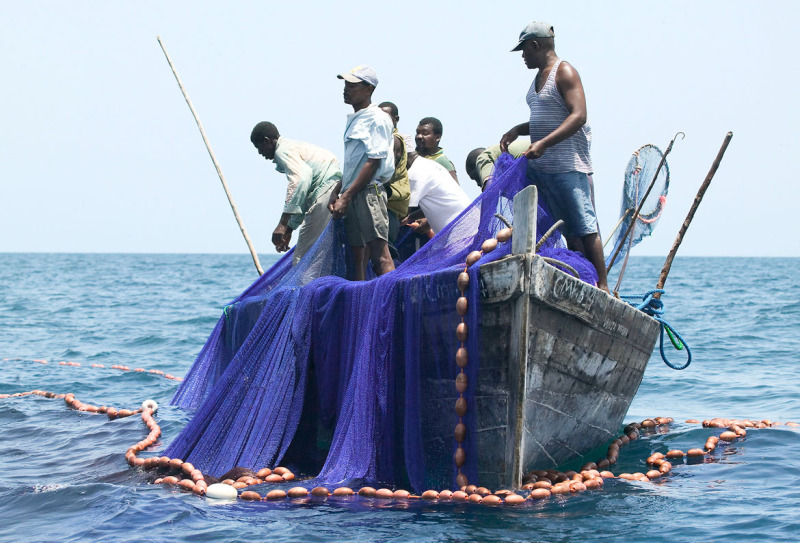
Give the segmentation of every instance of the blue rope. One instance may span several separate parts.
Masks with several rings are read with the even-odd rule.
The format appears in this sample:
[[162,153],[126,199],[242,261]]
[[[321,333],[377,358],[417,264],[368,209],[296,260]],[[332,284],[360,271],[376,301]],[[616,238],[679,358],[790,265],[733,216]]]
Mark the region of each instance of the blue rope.
[[[692,360],[691,350],[689,346],[682,337],[662,316],[664,313],[663,303],[660,299],[653,297],[657,293],[664,294],[666,292],[662,289],[655,289],[649,291],[643,295],[620,295],[620,298],[641,299],[642,301],[638,304],[628,301],[631,305],[644,312],[659,322],[661,326],[659,347],[661,356],[666,365],[675,370],[682,370],[688,367]],[[665,354],[664,347],[664,333],[666,330],[676,350],[681,350],[686,347],[687,359],[684,365],[679,366],[672,363]],[[679,343],[677,345],[673,338],[677,338]]]

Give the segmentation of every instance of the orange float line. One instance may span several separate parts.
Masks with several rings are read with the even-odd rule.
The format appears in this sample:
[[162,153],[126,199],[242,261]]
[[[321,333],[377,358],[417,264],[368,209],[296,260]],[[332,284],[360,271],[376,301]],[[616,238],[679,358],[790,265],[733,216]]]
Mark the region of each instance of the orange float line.
[[[139,367],[133,369],[125,365],[115,364],[108,367],[102,364],[93,363],[88,366],[94,369],[113,369],[123,371],[131,371],[141,373],[147,373],[160,376],[166,379],[182,382],[183,378],[178,377],[160,370],[149,370]],[[44,359],[3,358],[2,361],[12,361],[33,362],[43,364],[49,364],[50,362]],[[71,361],[60,361],[56,364],[60,366],[78,367],[82,367],[82,363]]]

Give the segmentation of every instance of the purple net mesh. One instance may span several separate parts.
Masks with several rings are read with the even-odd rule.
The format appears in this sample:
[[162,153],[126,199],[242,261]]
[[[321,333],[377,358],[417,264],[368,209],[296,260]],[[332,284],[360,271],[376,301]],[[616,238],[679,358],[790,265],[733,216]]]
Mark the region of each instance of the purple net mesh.
[[[513,196],[525,186],[525,160],[503,155],[498,161],[492,185],[455,220],[390,273],[366,282],[347,281],[348,254],[342,221],[333,221],[298,265],[292,268],[290,251],[227,307],[172,400],[171,404],[195,411],[192,418],[163,454],[187,460],[209,475],[219,475],[238,465],[256,469],[283,464],[313,478],[313,484],[359,484],[409,485],[416,490],[454,487],[456,471],[452,459],[457,444],[451,434],[441,435],[442,420],[458,423],[452,400],[442,401],[440,410],[427,408],[430,399],[452,398],[455,387],[458,313],[456,280],[467,255],[506,226],[495,214],[513,220]],[[470,333],[466,345],[471,357],[465,370],[469,383],[476,383],[480,335],[479,265],[508,255],[511,242],[503,243],[470,268],[469,310],[465,318]],[[593,266],[580,255],[566,250],[559,236],[553,236],[539,252],[565,262],[580,272],[582,279],[593,284],[597,278]],[[477,481],[476,418],[470,408],[463,420],[468,432],[464,446],[467,462],[461,471],[472,481]],[[553,222],[540,206],[537,231],[541,235]],[[475,406],[472,386],[464,394],[468,406]]]

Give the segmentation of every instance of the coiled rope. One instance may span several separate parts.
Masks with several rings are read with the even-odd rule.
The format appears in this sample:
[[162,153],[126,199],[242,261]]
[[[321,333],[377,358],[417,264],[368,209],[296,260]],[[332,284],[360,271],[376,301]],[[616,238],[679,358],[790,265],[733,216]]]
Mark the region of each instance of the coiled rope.
[[[689,346],[682,337],[662,316],[664,313],[663,303],[660,298],[653,296],[657,293],[662,295],[666,292],[662,289],[653,289],[642,295],[620,295],[620,298],[624,299],[630,304],[647,314],[659,322],[661,326],[659,348],[662,359],[666,365],[675,370],[682,370],[688,367],[692,360],[691,350]],[[665,330],[675,350],[681,350],[686,349],[687,359],[683,365],[677,365],[671,362],[666,355],[664,348],[664,336]],[[638,303],[633,303],[627,299],[641,299],[642,301]]]

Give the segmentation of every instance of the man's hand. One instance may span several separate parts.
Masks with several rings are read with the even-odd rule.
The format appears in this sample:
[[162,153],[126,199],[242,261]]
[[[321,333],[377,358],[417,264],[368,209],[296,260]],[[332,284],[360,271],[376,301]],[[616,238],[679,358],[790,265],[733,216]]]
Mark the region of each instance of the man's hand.
[[277,250],[279,251],[277,252],[284,252],[288,251],[292,236],[292,230],[288,229],[286,233],[284,234],[282,242],[283,242],[282,248]]
[[501,150],[506,153],[508,152],[508,146],[514,141],[518,138],[519,134],[516,126],[515,126],[501,137],[500,144]]
[[272,235],[272,242],[275,247],[277,252],[284,252],[289,250],[288,245],[291,239],[291,229],[282,224],[279,224],[274,231]]
[[523,154],[525,156],[529,159],[536,159],[542,156],[546,150],[545,145],[540,141],[533,142],[526,150]]
[[332,215],[333,219],[340,219],[345,215],[350,202],[350,198],[344,195],[340,195],[335,201],[331,197],[332,202],[330,202],[328,208]]
[[427,219],[426,218],[422,218],[416,221],[417,226],[415,227],[411,225],[412,229],[418,234],[423,235],[428,235],[429,238],[432,237],[432,229]]

